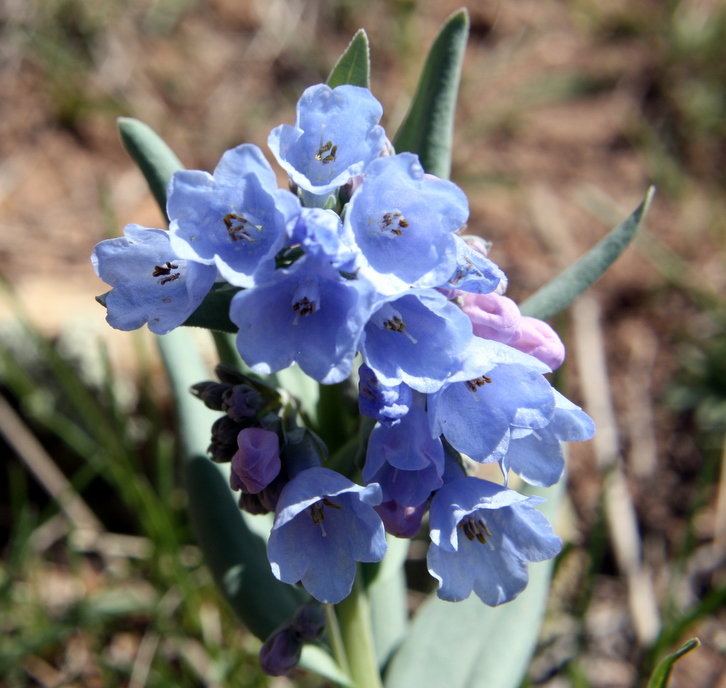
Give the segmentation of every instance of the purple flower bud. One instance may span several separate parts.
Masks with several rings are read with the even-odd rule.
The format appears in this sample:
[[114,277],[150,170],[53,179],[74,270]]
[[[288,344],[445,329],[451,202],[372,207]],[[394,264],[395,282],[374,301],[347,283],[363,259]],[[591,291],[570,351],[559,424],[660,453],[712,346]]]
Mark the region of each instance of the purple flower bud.
[[239,502],[238,502],[240,509],[252,515],[264,515],[271,512],[273,510],[267,508],[263,503],[260,494],[251,494],[244,492],[240,492]]
[[305,642],[311,642],[320,636],[325,626],[326,620],[324,608],[320,603],[312,601],[301,606],[296,612],[291,621],[291,626],[298,635],[301,640]]
[[374,508],[383,521],[386,532],[399,538],[411,539],[417,534],[421,526],[423,516],[427,508],[427,503],[425,502],[414,507],[403,507],[394,500],[390,500],[382,503]]
[[296,666],[300,659],[303,643],[294,629],[288,626],[273,633],[264,643],[259,653],[260,666],[265,673],[272,676],[281,676],[288,675]]
[[283,489],[290,480],[285,470],[281,470],[277,476],[269,485],[256,495],[259,499],[260,503],[266,510],[266,512],[273,512],[276,510],[278,501]]
[[279,450],[279,439],[276,433],[260,428],[245,428],[239,434],[237,440],[239,450],[232,456],[232,472],[230,478],[231,487],[236,490],[241,489],[253,494],[259,493],[273,481],[280,471],[281,465]]
[[219,411],[223,410],[223,397],[230,389],[229,385],[212,381],[206,381],[192,385],[191,391],[197,398],[201,399],[208,408]]
[[227,390],[223,397],[224,408],[231,419],[240,422],[245,418],[249,418],[255,416],[261,405],[261,396],[258,391],[246,384],[241,384],[233,387]]

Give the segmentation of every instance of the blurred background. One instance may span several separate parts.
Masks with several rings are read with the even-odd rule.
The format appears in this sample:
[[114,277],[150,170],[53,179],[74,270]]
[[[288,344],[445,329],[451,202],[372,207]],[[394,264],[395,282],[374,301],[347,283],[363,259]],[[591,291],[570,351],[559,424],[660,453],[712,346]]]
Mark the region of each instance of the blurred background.
[[[216,592],[188,530],[174,456],[173,418],[165,382],[148,333],[113,333],[93,297],[108,290],[94,275],[88,258],[95,244],[132,222],[161,228],[163,218],[117,136],[115,117],[136,116],[158,131],[188,168],[212,170],[225,149],[247,141],[265,148],[270,128],[294,120],[295,103],[305,87],[322,82],[356,30],[365,26],[371,41],[372,91],[384,106],[384,125],[393,135],[411,100],[426,52],[444,19],[460,4],[441,0],[0,0],[0,684],[15,686],[291,686],[290,680],[264,677],[255,664],[259,643],[239,626]],[[694,635],[704,644],[676,665],[674,688],[726,687],[726,479],[723,471],[726,424],[726,4],[717,0],[476,0],[470,3],[471,31],[460,90],[452,174],[472,205],[468,230],[493,242],[491,257],[509,274],[509,296],[520,302],[595,243],[636,208],[652,183],[659,190],[638,240],[593,289],[554,321],[571,354],[556,383],[596,419],[596,441],[570,448],[567,504],[557,529],[568,543],[559,560],[542,639],[526,685],[593,688],[642,685],[655,659]],[[423,542],[411,552],[412,569],[426,552]],[[314,676],[300,676],[295,685],[326,685]]]

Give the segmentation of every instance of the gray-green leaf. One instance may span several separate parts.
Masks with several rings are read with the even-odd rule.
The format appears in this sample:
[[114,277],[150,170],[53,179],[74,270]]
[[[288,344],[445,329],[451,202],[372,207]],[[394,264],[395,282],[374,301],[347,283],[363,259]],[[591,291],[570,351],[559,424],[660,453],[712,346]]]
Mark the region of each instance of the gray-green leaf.
[[450,16],[443,26],[428,54],[411,107],[394,140],[396,152],[411,152],[417,154],[425,171],[448,180],[450,173],[455,109],[465,48],[469,30],[469,16],[466,9],[461,9]]
[[545,320],[552,317],[565,308],[578,296],[594,283],[621,254],[633,239],[644,219],[655,193],[655,187],[651,187],[644,200],[626,220],[613,230],[587,253],[521,304],[520,309],[522,314]]
[[331,88],[346,84],[363,87],[370,88],[370,51],[368,38],[364,29],[359,29],[331,71],[326,83]]
[[175,154],[151,127],[134,118],[120,117],[117,121],[122,141],[126,149],[141,170],[162,212],[166,218],[166,193],[168,184],[174,172],[184,168]]

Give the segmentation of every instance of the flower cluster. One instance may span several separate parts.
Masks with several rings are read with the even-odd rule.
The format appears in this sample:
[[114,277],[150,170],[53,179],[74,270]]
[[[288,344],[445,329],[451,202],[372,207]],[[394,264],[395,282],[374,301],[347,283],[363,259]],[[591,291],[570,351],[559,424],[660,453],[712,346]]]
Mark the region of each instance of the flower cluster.
[[[241,493],[240,505],[251,513],[275,512],[267,551],[273,573],[281,582],[300,583],[320,602],[336,603],[350,593],[357,562],[379,562],[386,550],[385,531],[402,538],[416,535],[428,510],[431,542],[427,561],[444,600],[462,600],[474,592],[489,606],[513,599],[527,584],[527,563],[554,557],[561,546],[544,516],[534,509],[541,499],[523,496],[506,486],[510,470],[535,486],[550,486],[561,478],[564,466],[561,442],[588,439],[595,431],[589,416],[553,389],[545,375],[562,363],[565,348],[548,324],[521,315],[515,303],[503,295],[507,278],[488,257],[486,243],[459,235],[469,216],[467,197],[454,183],[426,174],[415,154],[395,153],[379,123],[383,108],[368,90],[358,86],[309,87],[298,103],[295,126],[282,125],[272,130],[267,144],[289,177],[291,191],[277,188],[276,176],[260,149],[247,143],[225,153],[213,174],[200,171],[177,171],[168,188],[169,231],[127,226],[124,237],[100,242],[91,258],[99,276],[113,287],[105,301],[111,326],[128,330],[145,324],[161,335],[184,323],[221,281],[237,288],[229,311],[240,356],[255,374],[272,374],[295,363],[308,375],[326,386],[350,378],[357,355],[364,361],[358,369],[360,413],[374,419],[360,485],[325,466],[326,450],[314,434],[291,423],[281,396],[257,378],[220,369],[220,382],[201,383],[194,391],[207,405],[226,413],[213,428],[212,459],[232,462],[231,487]],[[480,463],[498,463],[505,478],[502,485],[466,475],[460,454]]]

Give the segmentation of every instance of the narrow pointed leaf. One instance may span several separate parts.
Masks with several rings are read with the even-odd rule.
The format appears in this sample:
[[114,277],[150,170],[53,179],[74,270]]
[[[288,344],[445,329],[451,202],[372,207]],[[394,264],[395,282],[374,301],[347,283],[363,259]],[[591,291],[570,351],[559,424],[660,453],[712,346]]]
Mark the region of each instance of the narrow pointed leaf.
[[455,109],[462,64],[469,31],[469,14],[464,8],[451,15],[443,26],[428,54],[417,89],[409,111],[394,140],[394,146],[397,152],[410,152],[418,154],[425,172],[448,180],[450,173]]
[[185,331],[178,329],[157,339],[176,404],[190,522],[201,550],[218,586],[231,606],[250,631],[263,640],[280,625],[291,617],[304,598],[297,590],[276,580],[270,569],[264,541],[248,528],[231,492],[225,469],[213,463],[206,455],[206,448],[209,443],[211,425],[220,415],[208,409],[188,391],[190,386],[209,377],[190,338]]
[[698,638],[693,638],[685,643],[674,653],[666,657],[659,662],[648,683],[648,688],[667,688],[672,670],[675,663],[683,656],[694,649],[700,646],[700,642]]
[[[495,608],[487,607],[474,595],[461,602],[453,603],[442,601],[433,594],[418,610],[405,640],[392,660],[385,677],[386,688],[500,688],[518,688],[527,670],[536,646],[546,605],[553,562],[529,564],[529,584],[517,599]],[[551,488],[536,490],[549,500],[539,508],[551,521],[556,514],[564,489],[563,482]],[[530,489],[522,489],[521,493],[530,494]]]
[[594,283],[621,254],[634,238],[643,221],[652,201],[656,188],[651,186],[644,200],[628,218],[605,237],[587,253],[521,304],[520,309],[524,315],[536,317],[545,320],[552,317],[565,308],[578,296]]
[[369,41],[365,30],[359,29],[332,70],[326,82],[329,87],[334,88],[338,86],[347,84],[361,87],[370,88],[370,54]]
[[133,118],[121,117],[117,121],[122,141],[124,146],[143,174],[163,214],[166,218],[166,193],[168,184],[174,172],[183,169],[181,162],[169,147],[153,129],[139,120]]

